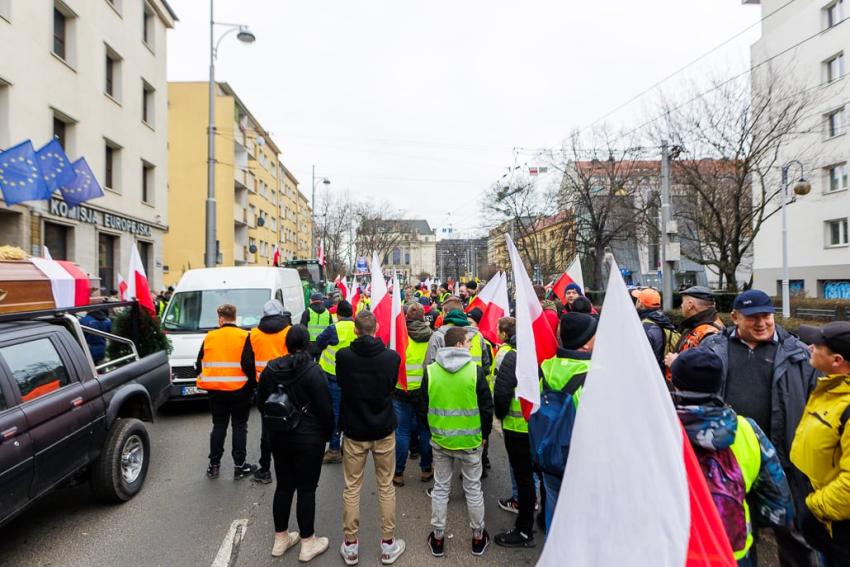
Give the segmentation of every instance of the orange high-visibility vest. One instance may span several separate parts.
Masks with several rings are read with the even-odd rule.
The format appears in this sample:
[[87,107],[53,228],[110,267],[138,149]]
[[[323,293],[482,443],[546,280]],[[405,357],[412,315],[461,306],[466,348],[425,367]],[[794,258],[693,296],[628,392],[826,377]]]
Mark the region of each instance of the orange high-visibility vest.
[[207,333],[203,345],[202,373],[197,379],[197,387],[205,390],[228,391],[235,391],[240,389],[247,383],[248,379],[241,369],[241,358],[245,343],[249,335],[248,331],[234,326],[225,326]]
[[250,340],[255,359],[256,377],[258,381],[262,372],[269,362],[288,353],[285,341],[291,326],[287,326],[286,328],[276,333],[266,333],[256,328],[252,329],[250,333]]

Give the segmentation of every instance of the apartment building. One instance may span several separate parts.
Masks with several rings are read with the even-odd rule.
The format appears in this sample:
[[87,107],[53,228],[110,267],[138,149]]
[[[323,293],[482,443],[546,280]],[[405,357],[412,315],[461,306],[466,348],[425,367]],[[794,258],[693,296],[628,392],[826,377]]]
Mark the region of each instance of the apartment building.
[[[848,219],[850,215],[850,191],[848,187],[848,159],[850,155],[850,138],[847,131],[850,91],[845,60],[850,54],[850,24],[847,20],[850,5],[844,0],[793,2],[762,22],[761,37],[751,48],[752,65],[758,67],[753,83],[757,95],[768,72],[776,73],[786,86],[801,89],[810,100],[803,122],[796,130],[793,138],[781,148],[778,166],[767,181],[774,190],[780,188],[780,167],[787,164],[791,186],[801,175],[812,184],[811,194],[797,198],[787,206],[788,254],[789,277],[792,293],[828,298],[850,298],[850,240],[848,236]],[[782,216],[777,213],[764,223],[754,243],[754,286],[773,294],[781,294],[782,262]],[[786,2],[780,0],[745,0],[744,4],[760,4],[763,16],[772,13]],[[779,203],[778,197],[770,208],[775,209]],[[800,160],[803,171],[796,163],[791,160]]]
[[[228,83],[216,83],[215,98],[216,134],[215,141],[215,163],[216,229],[218,255],[217,264],[222,266],[247,265],[271,265],[275,246],[280,247],[282,260],[291,259],[297,255],[298,231],[303,229],[298,213],[299,192],[297,180],[282,163],[280,148]],[[169,134],[169,208],[172,220],[166,237],[165,280],[169,285],[177,282],[186,270],[204,266],[205,234],[204,204],[207,193],[207,154],[208,82],[173,82],[168,84],[170,129]],[[311,231],[308,215],[306,230]]]
[[35,256],[47,245],[53,258],[71,260],[101,280],[101,287],[108,291],[117,287],[117,274],[126,272],[132,245],[137,245],[154,289],[162,287],[164,235],[168,227],[167,190],[168,176],[166,74],[167,30],[173,28],[178,18],[165,0],[0,0],[0,45],[6,46],[0,61],[0,150],[30,139],[36,148],[57,137],[71,160],[85,157],[106,195],[70,208],[57,192],[49,201],[34,201],[8,207],[0,197],[0,244],[17,245]]

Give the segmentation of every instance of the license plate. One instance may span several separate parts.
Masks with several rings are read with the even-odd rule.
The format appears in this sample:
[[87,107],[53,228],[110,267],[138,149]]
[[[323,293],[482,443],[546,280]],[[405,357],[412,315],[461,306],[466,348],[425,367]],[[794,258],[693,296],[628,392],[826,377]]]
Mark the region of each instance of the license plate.
[[195,386],[188,386],[182,387],[181,396],[189,396],[193,395],[204,394],[208,392]]

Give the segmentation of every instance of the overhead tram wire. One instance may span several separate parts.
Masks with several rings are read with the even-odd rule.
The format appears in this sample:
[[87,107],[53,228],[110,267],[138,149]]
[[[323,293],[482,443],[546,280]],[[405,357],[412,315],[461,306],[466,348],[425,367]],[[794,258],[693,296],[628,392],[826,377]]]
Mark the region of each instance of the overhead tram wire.
[[[659,120],[668,114],[679,111],[686,106],[738,79],[739,79],[778,58],[796,49],[809,41],[815,39],[826,31],[830,31],[843,24],[849,19],[846,17],[827,30],[821,30],[788,47],[742,72],[728,78],[678,105],[616,137],[615,140],[621,140],[650,125]],[[821,83],[811,88],[824,86]]]
[[743,29],[688,63],[669,74],[606,113],[583,129],[588,130],[599,124],[609,117],[642,97],[677,75],[716,52],[741,36],[756,26],[761,24],[769,18],[773,16],[797,0],[789,0],[772,12],[764,16],[758,21]]

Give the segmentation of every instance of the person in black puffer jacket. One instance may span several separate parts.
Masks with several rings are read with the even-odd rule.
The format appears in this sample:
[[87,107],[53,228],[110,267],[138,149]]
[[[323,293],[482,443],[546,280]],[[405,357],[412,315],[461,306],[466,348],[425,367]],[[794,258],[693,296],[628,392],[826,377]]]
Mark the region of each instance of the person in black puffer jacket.
[[[260,408],[279,385],[283,385],[299,407],[308,406],[297,427],[291,432],[269,431],[277,483],[273,505],[275,540],[272,555],[279,556],[301,539],[302,543],[299,560],[306,561],[325,551],[329,545],[326,537],[316,537],[314,528],[316,497],[315,493],[322,467],[325,445],[334,430],[334,417],[331,400],[324,373],[308,353],[309,334],[305,326],[293,326],[287,335],[286,344],[289,354],[271,361],[260,376],[256,401]],[[300,532],[287,532],[292,501],[296,490],[298,494],[296,515]]]

